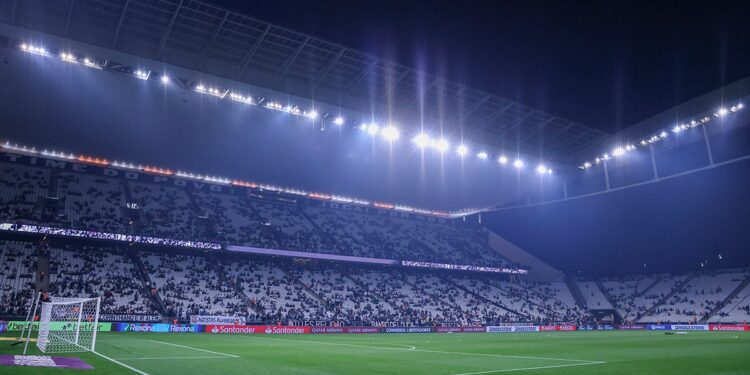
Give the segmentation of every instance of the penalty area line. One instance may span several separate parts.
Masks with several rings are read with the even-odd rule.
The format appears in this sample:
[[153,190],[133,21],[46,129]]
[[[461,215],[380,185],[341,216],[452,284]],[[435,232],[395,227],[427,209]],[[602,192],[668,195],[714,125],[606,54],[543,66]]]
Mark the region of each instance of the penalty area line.
[[453,375],[474,375],[489,374],[509,372],[526,371],[546,369],[560,368],[578,366],[596,365],[601,364],[607,364],[603,361],[595,361],[597,362],[578,363],[557,365],[539,366],[535,367],[517,368],[507,369],[493,370],[477,372],[466,373],[450,374]]
[[193,350],[198,351],[214,354],[235,358],[239,358],[239,356],[231,354],[224,353],[212,351],[204,349],[196,348],[184,345],[177,344],[165,342],[154,340],[148,340],[148,341],[165,345],[167,345],[184,348]]

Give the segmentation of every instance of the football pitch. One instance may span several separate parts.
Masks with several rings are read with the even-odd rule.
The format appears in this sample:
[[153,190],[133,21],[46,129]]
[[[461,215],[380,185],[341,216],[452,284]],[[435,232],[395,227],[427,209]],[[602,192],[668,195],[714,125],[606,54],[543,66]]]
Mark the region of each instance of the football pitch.
[[[549,374],[750,374],[750,335],[742,332],[690,332],[684,335],[669,335],[656,331],[601,331],[501,334],[479,333],[431,334],[359,334],[279,335],[231,335],[144,333],[99,333],[96,349],[102,356],[91,353],[64,354],[80,357],[96,369],[88,370],[0,366],[1,374],[218,374],[222,375],[237,374],[410,374],[471,375],[508,373]],[[0,340],[0,355],[21,354],[22,345],[11,347],[9,342]],[[30,354],[40,354],[35,346]]]

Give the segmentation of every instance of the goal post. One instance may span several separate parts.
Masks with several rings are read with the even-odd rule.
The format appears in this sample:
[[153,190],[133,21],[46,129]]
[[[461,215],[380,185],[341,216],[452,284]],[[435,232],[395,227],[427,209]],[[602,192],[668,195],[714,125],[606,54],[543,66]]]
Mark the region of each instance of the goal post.
[[89,351],[95,350],[100,304],[100,297],[94,298],[72,298],[50,297],[48,302],[42,302],[39,323],[38,335],[36,345],[44,353],[63,353]]

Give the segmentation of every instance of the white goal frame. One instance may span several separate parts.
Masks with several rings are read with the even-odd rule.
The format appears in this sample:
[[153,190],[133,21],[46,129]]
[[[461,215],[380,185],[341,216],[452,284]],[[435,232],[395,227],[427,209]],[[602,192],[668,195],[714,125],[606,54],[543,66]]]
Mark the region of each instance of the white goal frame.
[[[101,297],[91,298],[76,298],[50,297],[48,302],[41,302],[39,297],[35,303],[29,324],[24,351],[26,355],[37,310],[41,308],[36,346],[44,353],[78,352],[89,351],[94,352],[96,343],[101,303]],[[58,344],[62,342],[69,344],[63,347]],[[82,330],[82,325],[87,325],[87,329]],[[90,333],[90,338],[86,336]],[[51,347],[47,346],[52,343]]]

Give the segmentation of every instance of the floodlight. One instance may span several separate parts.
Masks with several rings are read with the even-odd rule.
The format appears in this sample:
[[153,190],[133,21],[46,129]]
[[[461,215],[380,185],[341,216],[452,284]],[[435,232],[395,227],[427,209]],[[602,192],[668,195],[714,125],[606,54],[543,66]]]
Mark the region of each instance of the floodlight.
[[480,152],[476,155],[479,159],[483,159],[484,160],[488,158],[488,153],[487,153],[483,151],[481,152]]
[[722,107],[718,111],[718,115],[721,116],[725,116],[728,112],[728,110],[727,109]]
[[413,138],[413,142],[418,146],[421,148],[425,148],[429,145],[431,141],[429,136],[428,135],[424,133],[420,133],[415,137]]
[[447,140],[441,138],[435,141],[433,146],[438,150],[438,151],[443,152],[447,151],[449,148],[449,144]]
[[316,119],[318,117],[318,113],[317,112],[313,110],[313,111],[308,112],[308,117],[310,117],[312,119]]
[[616,156],[620,156],[624,154],[625,154],[625,149],[621,147],[618,147],[613,150],[613,155]]
[[163,74],[160,79],[163,84],[168,84],[170,81],[169,75]]
[[503,155],[498,158],[498,162],[501,164],[507,164],[508,160],[509,159],[505,156]]
[[464,156],[469,152],[468,147],[462,144],[458,146],[456,151],[460,156]]
[[378,134],[380,130],[380,128],[377,124],[373,123],[367,126],[366,131],[372,136],[374,136]]
[[519,169],[523,167],[524,166],[524,162],[522,160],[518,159],[516,159],[513,164],[514,166],[515,167]]
[[547,168],[542,164],[540,164],[536,169],[536,171],[540,174],[548,173],[547,172]]
[[340,117],[336,117],[333,122],[337,125],[342,125],[344,124],[344,120],[343,118],[339,116]]
[[381,130],[381,135],[385,138],[390,141],[393,141],[399,138],[400,134],[399,130],[396,127],[392,126],[388,126]]

